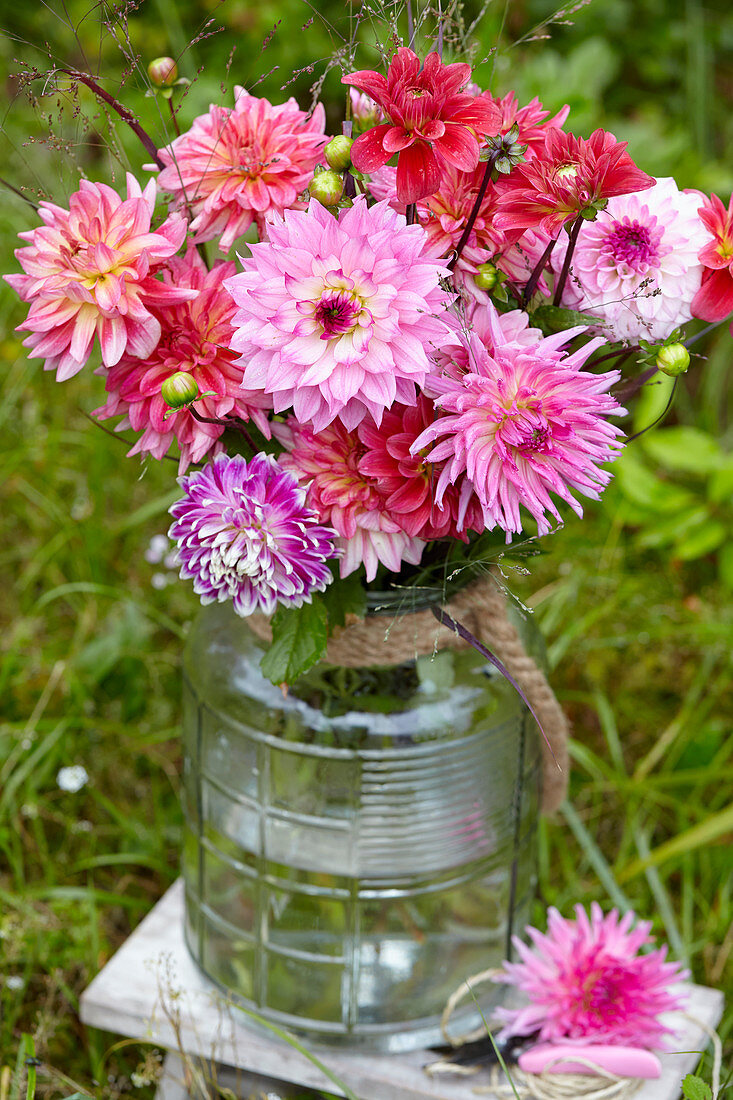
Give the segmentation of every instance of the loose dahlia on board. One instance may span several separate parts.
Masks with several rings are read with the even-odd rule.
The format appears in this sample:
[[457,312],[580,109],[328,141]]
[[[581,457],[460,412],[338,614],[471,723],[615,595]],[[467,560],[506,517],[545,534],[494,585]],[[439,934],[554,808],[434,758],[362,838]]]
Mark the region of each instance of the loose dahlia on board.
[[634,912],[627,912],[621,919],[615,908],[605,918],[599,905],[593,902],[589,916],[580,904],[575,907],[575,920],[563,918],[555,907],[548,910],[548,931],[544,934],[532,927],[525,929],[532,946],[515,936],[512,940],[520,962],[503,964],[503,976],[497,980],[514,986],[529,998],[529,1006],[519,1009],[496,1008],[495,1015],[504,1025],[500,1038],[538,1034],[540,1041],[572,1040],[589,1043],[607,1043],[661,1050],[673,1031],[661,1021],[660,1014],[684,1008],[684,997],[672,986],[689,975],[678,963],[666,961],[666,947],[640,954],[640,949],[654,942],[650,935],[651,921],[637,921]]

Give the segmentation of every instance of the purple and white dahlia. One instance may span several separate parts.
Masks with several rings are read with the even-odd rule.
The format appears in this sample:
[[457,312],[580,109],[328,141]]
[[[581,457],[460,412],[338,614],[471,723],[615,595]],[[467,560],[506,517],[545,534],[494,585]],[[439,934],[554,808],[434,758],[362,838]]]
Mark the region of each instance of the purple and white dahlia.
[[411,406],[431,367],[430,352],[442,342],[449,330],[441,316],[452,299],[438,284],[448,272],[443,262],[433,258],[425,231],[419,225],[407,226],[404,217],[382,202],[370,207],[358,197],[351,208],[339,211],[338,219],[314,200],[306,212],[290,211],[267,227],[269,240],[252,245],[242,273],[224,281],[238,307],[231,347],[242,354],[243,387],[271,395],[276,414],[292,407],[299,424],[308,424],[318,433],[337,418],[351,431],[369,414],[379,425],[384,411],[396,401]]
[[309,602],[314,591],[323,591],[333,578],[326,562],[337,555],[333,530],[319,524],[317,515],[305,505],[305,492],[290,473],[282,469],[274,458],[260,452],[248,462],[241,456],[220,455],[203,469],[178,480],[186,495],[169,509],[175,520],[168,533],[178,544],[178,558],[181,565],[180,577],[194,580],[194,589],[204,604],[232,599],[235,612],[244,617],[258,610],[270,615],[279,603],[295,608]]

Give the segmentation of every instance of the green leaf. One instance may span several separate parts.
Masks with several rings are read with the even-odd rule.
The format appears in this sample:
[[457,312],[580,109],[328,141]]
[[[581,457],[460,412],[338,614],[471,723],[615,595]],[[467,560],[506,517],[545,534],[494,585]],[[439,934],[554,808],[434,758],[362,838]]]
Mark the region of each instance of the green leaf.
[[336,578],[327,588],[321,597],[327,612],[329,634],[336,627],[345,625],[346,615],[352,614],[363,618],[366,608],[366,595],[362,584],[358,578],[358,573],[354,572],[344,579]]
[[273,639],[272,644],[261,660],[260,666],[265,676],[275,684],[292,683],[319,660],[325,652],[327,641],[327,611],[322,601],[318,600],[298,608],[279,607],[271,620]]
[[665,468],[700,474],[712,473],[721,465],[722,453],[717,441],[710,434],[692,427],[680,426],[667,428],[649,434],[644,437],[644,448],[646,453]]
[[633,431],[639,431],[645,429],[656,422],[663,413],[670,400],[675,380],[669,376],[657,373],[651,380],[645,383],[635,401],[633,416]]
[[545,303],[533,311],[530,318],[530,323],[539,328],[546,334],[558,333],[574,326],[582,325],[586,326],[600,322],[600,318],[562,307],[558,307]]
[[715,503],[725,503],[733,498],[733,458],[728,457],[712,475],[708,484],[708,498]]
[[685,1100],[711,1100],[712,1096],[712,1092],[710,1086],[701,1078],[692,1074],[689,1074],[684,1077],[682,1084],[682,1090]]
[[678,486],[671,485],[657,478],[637,457],[638,452],[626,448],[618,462],[613,465],[617,485],[624,496],[633,503],[658,513],[676,513],[697,503],[696,498],[689,492]]
[[678,542],[675,549],[675,556],[684,561],[690,561],[704,556],[715,550],[725,542],[727,537],[727,527],[719,521],[710,519],[698,527],[685,538]]

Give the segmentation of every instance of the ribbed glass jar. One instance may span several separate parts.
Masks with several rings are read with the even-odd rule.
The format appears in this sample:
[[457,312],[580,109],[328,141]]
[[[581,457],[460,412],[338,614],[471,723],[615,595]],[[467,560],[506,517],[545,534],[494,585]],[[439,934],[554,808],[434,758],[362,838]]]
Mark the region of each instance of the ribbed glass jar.
[[[539,743],[536,727],[512,688],[474,649],[447,650],[384,667],[317,666],[284,693],[265,679],[258,668],[265,646],[227,604],[204,607],[188,641],[184,669],[186,936],[190,951],[205,973],[247,1007],[309,1039],[396,1051],[423,1046],[439,1039],[439,1018],[449,994],[466,978],[507,958],[509,935],[526,924],[533,886],[535,826],[539,801]],[[481,1022],[474,1004],[455,1016],[455,1027]],[[501,993],[483,988],[482,1009],[489,1009]]]

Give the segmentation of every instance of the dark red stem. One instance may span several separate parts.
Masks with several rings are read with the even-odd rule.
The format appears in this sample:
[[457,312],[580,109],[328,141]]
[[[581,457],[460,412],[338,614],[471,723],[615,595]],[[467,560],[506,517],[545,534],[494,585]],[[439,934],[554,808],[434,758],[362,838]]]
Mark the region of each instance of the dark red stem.
[[72,78],[84,84],[100,99],[111,107],[126,123],[136,135],[155,161],[159,168],[163,169],[164,165],[159,156],[157,147],[145,130],[143,129],[129,110],[100,86],[90,75],[76,70],[60,70]]
[[240,433],[251,448],[254,454],[257,453],[257,449],[251,437],[245,427],[238,419],[230,418],[214,418],[203,416],[196,411],[192,404],[188,408],[193,416],[198,422],[214,424],[226,428],[231,428]]
[[553,239],[548,244],[540,259],[533,270],[527,283],[522,298],[522,306],[525,307],[533,295],[536,289],[557,240]]
[[573,255],[575,250],[579,233],[584,219],[580,216],[576,218],[569,232],[569,241],[565,257],[559,278],[556,285],[553,300],[553,305],[558,307],[567,280]]
[[448,265],[449,270],[453,271],[471,234],[482,203],[485,196],[494,166],[502,151],[500,147],[491,153],[487,161],[483,178],[466,225],[458,242],[455,253]]

